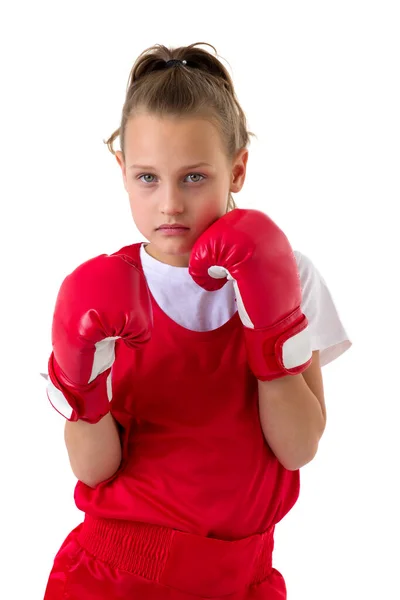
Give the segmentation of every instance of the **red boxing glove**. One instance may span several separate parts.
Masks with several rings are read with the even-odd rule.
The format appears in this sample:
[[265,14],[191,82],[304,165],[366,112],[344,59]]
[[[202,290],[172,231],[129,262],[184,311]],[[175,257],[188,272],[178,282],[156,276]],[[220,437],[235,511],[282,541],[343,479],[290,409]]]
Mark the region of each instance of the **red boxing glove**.
[[111,368],[115,358],[115,339],[122,338],[128,346],[134,348],[150,339],[152,324],[152,309],[146,280],[130,258],[122,254],[98,256],[82,264],[63,281],[56,302],[52,327],[52,339],[53,351],[49,360],[49,377],[51,382],[48,388],[48,397],[54,408],[70,421],[82,420],[95,424],[109,412],[109,404],[112,398],[111,385]]
[[301,285],[295,257],[287,238],[272,220],[262,212],[254,210],[235,209],[219,219],[200,236],[191,251],[189,271],[195,282],[204,289],[211,291],[219,289],[229,280],[233,280],[239,315],[244,326],[245,338],[249,364],[252,371],[259,380],[273,380],[283,376],[301,373],[310,365],[312,358],[311,343],[307,319],[301,310]]

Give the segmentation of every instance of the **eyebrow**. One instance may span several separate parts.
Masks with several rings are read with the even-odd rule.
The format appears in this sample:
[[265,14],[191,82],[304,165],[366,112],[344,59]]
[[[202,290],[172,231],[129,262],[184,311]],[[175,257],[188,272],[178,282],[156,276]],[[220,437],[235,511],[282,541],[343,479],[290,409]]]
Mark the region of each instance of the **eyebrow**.
[[[203,166],[207,166],[212,167],[212,165],[208,163],[204,162],[200,162],[192,165],[188,165],[184,167],[182,167],[182,170],[188,170],[197,168]],[[129,167],[129,169],[135,169],[133,168],[144,170],[153,170],[154,168],[155,167],[148,165],[144,165],[134,164]]]

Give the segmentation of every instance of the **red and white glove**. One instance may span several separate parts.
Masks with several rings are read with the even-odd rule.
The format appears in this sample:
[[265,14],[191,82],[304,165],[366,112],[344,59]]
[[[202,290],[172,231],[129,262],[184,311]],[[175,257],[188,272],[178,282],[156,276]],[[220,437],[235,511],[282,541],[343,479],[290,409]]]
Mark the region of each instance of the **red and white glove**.
[[115,340],[121,337],[130,348],[138,347],[150,339],[152,324],[152,313],[150,297],[145,277],[126,255],[99,255],[84,263],[64,279],[58,294],[52,323],[52,342],[53,350],[48,363],[50,383],[47,390],[48,397],[54,408],[70,421],[83,420],[90,423],[96,423],[110,411],[109,405],[112,398],[111,381],[111,369],[115,359]]
[[210,292],[219,289],[229,280],[233,280],[239,315],[243,324],[249,365],[255,376],[260,380],[266,381],[300,373],[310,365],[312,358],[311,342],[307,319],[301,310],[301,285],[295,256],[286,236],[268,216],[257,210],[235,209],[217,220],[199,237],[191,251],[189,272],[196,283]]

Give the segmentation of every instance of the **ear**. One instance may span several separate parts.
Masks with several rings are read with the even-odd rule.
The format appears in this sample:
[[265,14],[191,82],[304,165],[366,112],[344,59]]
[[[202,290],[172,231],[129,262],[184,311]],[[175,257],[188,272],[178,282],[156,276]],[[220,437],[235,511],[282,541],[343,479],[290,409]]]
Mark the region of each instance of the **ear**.
[[232,162],[232,174],[231,179],[230,192],[234,193],[239,192],[242,188],[245,180],[246,174],[246,170],[248,158],[248,150],[245,148],[241,148],[238,152]]
[[116,151],[115,154],[116,159],[118,163],[121,168],[123,179],[125,190],[128,191],[127,189],[126,176],[126,168],[122,152],[120,151]]

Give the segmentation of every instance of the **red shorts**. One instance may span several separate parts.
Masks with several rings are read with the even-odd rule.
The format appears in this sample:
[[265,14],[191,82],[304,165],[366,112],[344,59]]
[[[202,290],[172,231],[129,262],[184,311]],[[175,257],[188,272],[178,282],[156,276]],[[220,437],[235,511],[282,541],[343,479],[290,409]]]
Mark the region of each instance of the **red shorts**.
[[191,600],[197,599],[252,600],[286,600],[286,587],[282,575],[272,567],[273,536],[274,526],[262,534],[231,542],[184,533],[168,528],[138,523],[93,518],[86,516],[84,521],[68,535],[57,554],[48,581],[44,600]]

